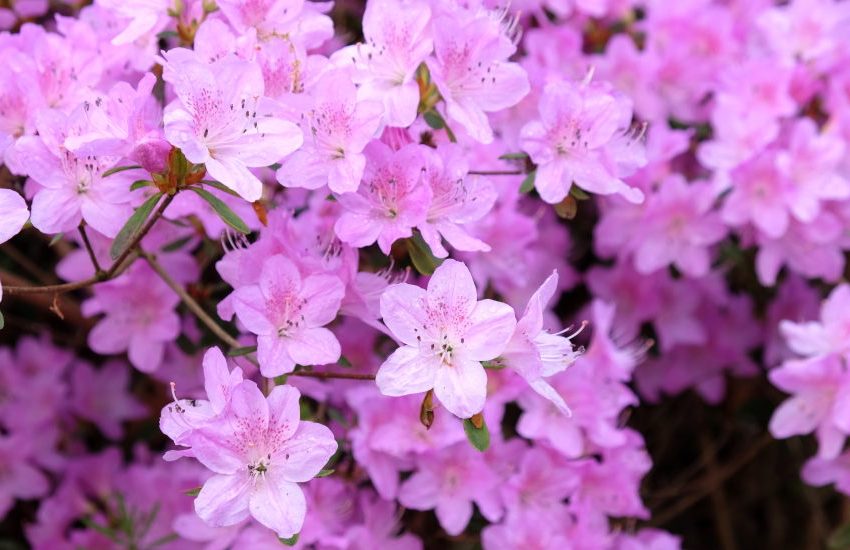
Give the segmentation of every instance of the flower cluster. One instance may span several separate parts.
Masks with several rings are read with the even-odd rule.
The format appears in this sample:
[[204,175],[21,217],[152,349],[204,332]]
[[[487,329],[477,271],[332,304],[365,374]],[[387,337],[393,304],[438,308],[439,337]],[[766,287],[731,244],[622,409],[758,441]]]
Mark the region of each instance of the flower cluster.
[[0,5],[0,159],[0,516],[35,548],[392,548],[411,550],[474,537],[486,549],[679,548],[680,537],[652,527],[640,484],[653,465],[643,437],[628,421],[631,409],[692,390],[710,405],[724,401],[729,377],[760,377],[789,395],[764,428],[776,438],[815,433],[819,449],[802,471],[804,481],[850,493],[850,287],[844,282],[850,229],[850,4],[833,0],[752,1],[748,0],[521,0],[506,8],[489,1],[374,0],[332,3],[288,0],[96,0],[92,3],[13,0]]

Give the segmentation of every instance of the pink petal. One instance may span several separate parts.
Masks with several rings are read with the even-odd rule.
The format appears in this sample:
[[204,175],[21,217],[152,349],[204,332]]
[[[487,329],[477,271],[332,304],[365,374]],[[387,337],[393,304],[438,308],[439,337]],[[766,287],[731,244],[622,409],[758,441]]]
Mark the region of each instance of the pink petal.
[[380,300],[380,308],[383,321],[398,340],[410,346],[418,346],[418,338],[424,333],[425,318],[424,313],[424,303],[426,291],[420,287],[405,283],[389,286],[382,294]]
[[330,429],[321,424],[303,421],[298,424],[297,432],[277,449],[272,458],[272,468],[278,471],[281,478],[291,482],[305,482],[315,477],[327,463],[331,456],[336,452],[338,445]]
[[215,475],[206,481],[194,502],[195,511],[201,519],[212,526],[223,527],[236,524],[248,517],[248,505],[251,486],[251,480],[246,468],[245,470],[231,475]]
[[270,471],[265,477],[264,481],[258,483],[250,499],[249,507],[251,516],[263,525],[273,530],[279,537],[290,538],[301,530],[306,513],[306,501],[302,490],[294,483],[287,482]]
[[341,354],[341,348],[339,342],[332,332],[325,328],[306,328],[288,337],[289,343],[287,350],[292,360],[301,365],[323,365],[337,362]]
[[465,342],[463,346],[465,357],[478,361],[492,360],[500,355],[507,345],[516,327],[516,321],[513,309],[506,304],[492,300],[483,300],[478,303],[469,318],[470,325],[465,334]]
[[434,391],[436,396],[449,412],[461,418],[468,418],[482,411],[485,403],[487,391],[487,376],[484,368],[479,362],[456,356],[451,365],[441,365],[436,370],[436,376],[434,382]]
[[381,366],[376,377],[376,383],[382,394],[390,396],[400,396],[424,392],[434,387],[436,376],[440,366],[439,357],[435,355],[420,355],[419,349],[411,346],[402,346],[393,352]]

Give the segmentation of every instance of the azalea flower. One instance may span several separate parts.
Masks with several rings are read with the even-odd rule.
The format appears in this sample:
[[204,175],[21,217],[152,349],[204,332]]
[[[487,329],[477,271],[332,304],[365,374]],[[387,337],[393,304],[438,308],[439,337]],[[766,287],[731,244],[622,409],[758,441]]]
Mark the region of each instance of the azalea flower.
[[387,358],[378,371],[376,382],[383,395],[397,396],[423,392],[433,389],[436,397],[451,413],[462,418],[469,418],[483,409],[487,391],[487,377],[481,362],[495,359],[504,349],[516,325],[513,311],[508,305],[492,300],[479,301],[472,277],[465,265],[454,260],[446,260],[434,273],[429,281],[427,290],[405,283],[389,286],[381,298],[381,312],[385,324],[402,345]]

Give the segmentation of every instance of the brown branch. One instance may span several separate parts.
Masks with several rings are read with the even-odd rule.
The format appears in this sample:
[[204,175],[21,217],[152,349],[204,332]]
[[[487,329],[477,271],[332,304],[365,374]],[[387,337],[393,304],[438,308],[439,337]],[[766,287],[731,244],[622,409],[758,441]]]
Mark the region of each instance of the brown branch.
[[695,483],[694,492],[688,494],[665,510],[653,515],[649,525],[662,526],[710,494],[719,486],[734,475],[752,460],[770,443],[775,439],[768,433],[752,444],[738,457],[715,470],[706,478]]
[[167,285],[177,294],[192,313],[212,332],[221,340],[232,348],[238,348],[241,344],[232,336],[223,329],[188,293],[180,284],[169,275],[162,265],[158,263],[153,255],[144,251],[140,248],[139,253]]
[[144,238],[161,216],[173,199],[173,195],[169,195],[161,202],[159,207],[129,244],[105,272],[99,272],[89,278],[79,281],[53,285],[31,286],[20,285],[16,286],[3,286],[3,293],[10,295],[43,294],[60,294],[70,292],[91,286],[95,284],[113,279],[125,271],[134,260],[131,256],[140,242]]
[[103,271],[98,261],[91,244],[86,231],[84,222],[79,225],[79,231],[86,250],[88,254],[96,273],[99,274]]
[[488,175],[492,176],[507,175],[522,175],[526,173],[520,170],[474,170],[467,173],[470,175]]
[[361,380],[375,380],[375,375],[369,374],[334,372],[297,371],[287,374],[287,376],[297,376],[321,379],[338,379]]

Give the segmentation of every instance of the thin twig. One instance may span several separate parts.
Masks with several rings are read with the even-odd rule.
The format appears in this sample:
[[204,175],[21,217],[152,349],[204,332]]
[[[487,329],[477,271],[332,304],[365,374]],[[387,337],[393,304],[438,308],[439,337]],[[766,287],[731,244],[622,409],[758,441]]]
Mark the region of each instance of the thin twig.
[[289,376],[297,376],[321,379],[338,379],[361,380],[375,380],[375,375],[369,374],[350,373],[338,372],[327,372],[305,371],[295,371],[286,375]]
[[653,515],[650,524],[654,526],[662,526],[713,492],[717,486],[723,483],[735,474],[757,456],[774,439],[770,434],[765,434],[762,438],[753,443],[737,458],[715,470],[711,476],[697,483],[694,492],[688,494],[665,510]]
[[93,266],[96,274],[100,274],[103,271],[95,254],[86,231],[84,222],[80,224],[79,229],[80,234],[86,250],[89,256]]
[[0,251],[0,254],[8,256],[11,260],[19,265],[26,271],[37,279],[41,283],[46,285],[58,283],[59,279],[54,275],[43,270],[34,262],[24,254],[11,245],[11,243],[7,243]]
[[183,302],[195,316],[221,340],[232,348],[237,348],[241,346],[239,342],[222,328],[188,293],[176,280],[174,280],[156,259],[153,255],[139,248],[140,254],[167,285],[180,297]]
[[522,175],[526,172],[519,170],[475,170],[467,172],[470,175],[488,175],[492,176],[505,175]]
[[3,293],[10,295],[40,294],[45,293],[60,294],[70,292],[91,286],[95,284],[113,279],[121,274],[135,259],[131,257],[140,241],[144,238],[161,216],[173,199],[173,195],[167,197],[135,237],[105,272],[98,272],[93,276],[80,281],[53,285],[29,286],[3,286]]

